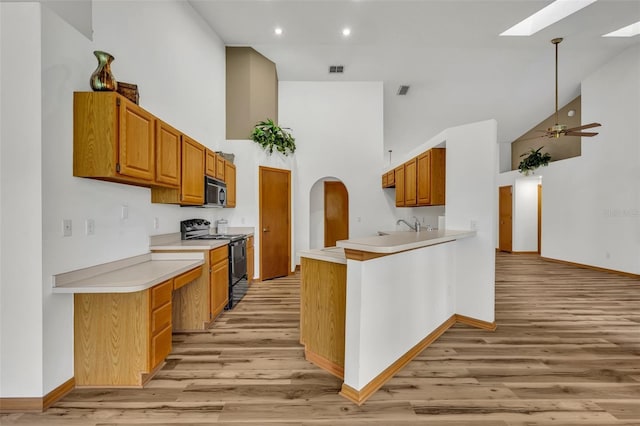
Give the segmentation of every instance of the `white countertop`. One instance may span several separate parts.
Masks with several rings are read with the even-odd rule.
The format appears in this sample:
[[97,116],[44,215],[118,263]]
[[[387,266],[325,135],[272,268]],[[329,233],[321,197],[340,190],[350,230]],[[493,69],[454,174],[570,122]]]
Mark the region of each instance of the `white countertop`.
[[477,231],[447,230],[438,230],[428,231],[424,230],[419,232],[409,231],[394,231],[384,232],[385,235],[358,238],[338,241],[336,245],[343,248],[368,252],[386,254],[390,254],[423,247],[475,236]]
[[300,257],[342,264],[347,264],[346,259],[343,247],[328,247],[329,248],[303,250],[299,252]]
[[195,253],[152,253],[109,263],[60,274],[54,276],[53,293],[127,293],[145,290],[199,266],[204,263],[204,253],[193,252]]
[[298,252],[301,257],[337,263],[347,264],[344,248],[374,253],[390,254],[456,240],[471,237],[476,235],[476,231],[458,231],[454,230],[434,231],[425,231],[420,232],[408,231],[385,231],[383,235],[359,238],[347,240],[342,240],[337,242],[337,247],[331,247],[319,249],[311,249]]
[[165,250],[176,251],[199,250],[207,251],[213,249],[224,246],[229,244],[229,240],[224,239],[222,240],[181,240],[176,240],[150,246],[150,251]]

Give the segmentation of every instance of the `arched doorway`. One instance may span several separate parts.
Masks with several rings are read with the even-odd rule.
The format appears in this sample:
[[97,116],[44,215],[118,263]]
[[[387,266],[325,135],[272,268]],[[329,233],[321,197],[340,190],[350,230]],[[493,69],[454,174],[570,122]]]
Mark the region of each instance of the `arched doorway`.
[[343,182],[336,178],[332,177],[325,177],[318,180],[312,187],[310,191],[310,233],[309,244],[310,248],[318,248],[335,246],[336,241],[344,239],[348,239],[349,234],[348,203],[348,192]]

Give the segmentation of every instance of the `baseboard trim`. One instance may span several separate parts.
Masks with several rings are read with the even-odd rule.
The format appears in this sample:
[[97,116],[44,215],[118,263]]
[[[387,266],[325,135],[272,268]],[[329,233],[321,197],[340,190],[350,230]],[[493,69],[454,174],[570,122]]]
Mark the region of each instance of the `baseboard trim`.
[[474,327],[489,331],[495,331],[498,325],[494,322],[489,322],[462,315],[456,313],[455,317],[457,322]]
[[534,255],[539,255],[539,252],[537,251],[513,251],[509,253],[512,254]]
[[456,323],[456,315],[454,314],[437,328],[398,359],[377,376],[360,390],[357,390],[343,383],[340,393],[342,396],[358,405],[362,405],[367,399],[381,387],[392,377],[439,337],[447,330]]
[[70,392],[75,388],[75,378],[73,377],[57,387],[43,397],[27,398],[0,398],[0,413],[27,412],[41,412],[47,409]]
[[337,364],[309,350],[305,346],[305,359],[310,362],[340,379],[344,380],[344,367]]
[[590,265],[586,264],[577,263],[563,260],[551,258],[541,256],[542,260],[578,267],[580,268],[593,270],[601,272],[605,272],[623,276],[636,279],[640,279],[640,275],[617,270],[609,269]]

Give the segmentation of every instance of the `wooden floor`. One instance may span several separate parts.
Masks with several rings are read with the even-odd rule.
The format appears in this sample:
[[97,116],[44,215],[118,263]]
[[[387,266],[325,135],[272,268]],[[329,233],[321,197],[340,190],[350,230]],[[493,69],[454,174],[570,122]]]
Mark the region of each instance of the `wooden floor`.
[[496,280],[496,332],[490,332],[459,325],[452,328],[359,408],[337,395],[340,381],[305,361],[298,340],[299,282],[297,276],[255,284],[237,308],[224,314],[209,331],[174,335],[174,349],[162,371],[142,390],[75,390],[43,414],[13,414],[0,417],[1,425],[209,425],[398,425],[484,426],[565,425],[640,425],[640,280],[543,261],[536,256],[498,254]]

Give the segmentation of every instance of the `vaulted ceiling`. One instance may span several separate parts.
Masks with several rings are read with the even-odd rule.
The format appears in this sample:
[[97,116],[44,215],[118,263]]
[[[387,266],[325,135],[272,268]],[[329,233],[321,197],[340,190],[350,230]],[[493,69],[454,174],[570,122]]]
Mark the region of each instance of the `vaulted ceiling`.
[[[640,36],[628,38],[603,38],[602,35],[640,20],[640,0],[600,0],[529,37],[500,37],[499,33],[552,2],[535,0],[423,0],[323,0],[189,0],[194,8],[227,45],[252,47],[276,63],[279,79],[283,81],[382,81],[384,85],[385,150],[408,151],[448,127],[491,118],[498,119],[498,142],[511,142],[554,111],[554,48],[550,41],[553,37],[565,37],[560,49],[559,74],[559,102],[561,106],[580,94],[580,81],[631,45],[640,43]],[[329,74],[328,67],[333,64],[344,65],[344,74]],[[400,85],[412,86],[406,96],[395,95]],[[345,38],[341,32],[347,26],[353,32]],[[278,25],[284,33],[278,36],[273,32]]]

